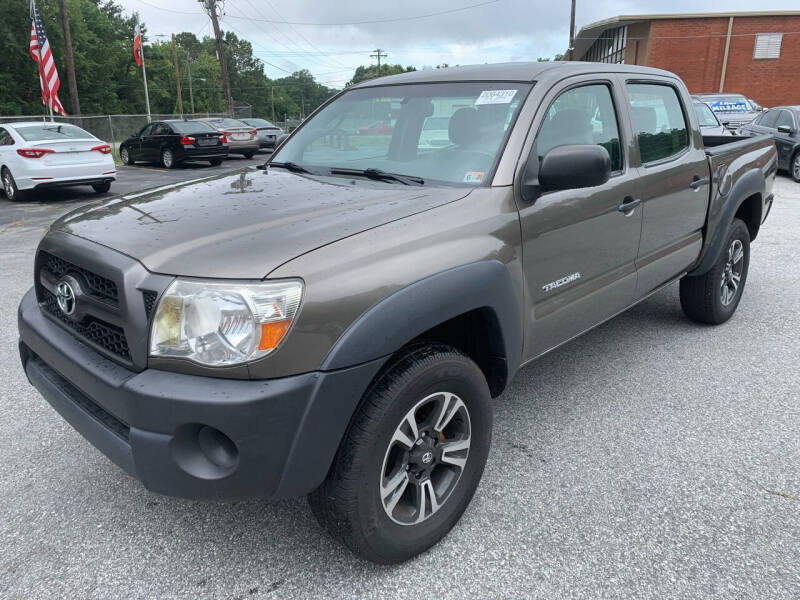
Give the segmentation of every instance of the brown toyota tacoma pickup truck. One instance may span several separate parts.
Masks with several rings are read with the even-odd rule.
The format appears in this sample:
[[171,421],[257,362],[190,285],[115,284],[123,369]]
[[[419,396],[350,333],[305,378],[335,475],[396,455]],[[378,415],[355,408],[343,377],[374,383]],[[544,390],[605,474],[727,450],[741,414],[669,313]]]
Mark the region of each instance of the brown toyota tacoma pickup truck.
[[[574,63],[518,63],[429,70],[376,79],[349,88],[322,106],[283,142],[265,166],[212,177],[185,186],[94,203],[58,219],[43,238],[36,253],[33,286],[19,306],[20,357],[29,380],[68,422],[119,466],[156,493],[203,499],[278,498],[306,495],[319,522],[358,555],[380,563],[400,562],[434,545],[457,523],[480,482],[492,437],[492,404],[520,367],[616,315],[677,280],[685,315],[700,324],[720,324],[733,316],[745,290],[751,245],[771,208],[777,154],[771,138],[702,137],[687,87],[672,73],[634,66]],[[378,120],[392,126],[367,136],[358,130]]]

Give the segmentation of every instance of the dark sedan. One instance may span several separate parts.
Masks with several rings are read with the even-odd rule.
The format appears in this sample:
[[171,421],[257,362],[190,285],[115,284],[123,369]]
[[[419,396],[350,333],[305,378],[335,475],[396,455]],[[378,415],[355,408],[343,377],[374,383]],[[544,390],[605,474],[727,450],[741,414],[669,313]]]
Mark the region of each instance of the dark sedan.
[[794,106],[784,106],[772,108],[763,113],[752,122],[740,128],[740,134],[752,136],[763,134],[773,135],[778,152],[778,168],[787,171],[796,182],[800,182],[800,105]]
[[120,147],[120,158],[124,164],[131,165],[137,161],[152,162],[159,162],[166,168],[173,168],[187,160],[206,160],[216,167],[228,156],[229,147],[227,137],[205,122],[189,120],[153,121],[123,142]]

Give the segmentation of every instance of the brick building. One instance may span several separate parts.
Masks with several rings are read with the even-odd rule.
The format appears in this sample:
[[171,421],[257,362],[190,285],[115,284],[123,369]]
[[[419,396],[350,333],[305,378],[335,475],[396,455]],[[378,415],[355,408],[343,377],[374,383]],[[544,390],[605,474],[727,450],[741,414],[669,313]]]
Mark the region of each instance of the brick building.
[[755,12],[619,16],[585,26],[577,33],[573,54],[574,60],[626,63],[657,67],[677,73],[685,82],[691,93],[716,92],[740,93],[765,106],[800,104],[800,11]]

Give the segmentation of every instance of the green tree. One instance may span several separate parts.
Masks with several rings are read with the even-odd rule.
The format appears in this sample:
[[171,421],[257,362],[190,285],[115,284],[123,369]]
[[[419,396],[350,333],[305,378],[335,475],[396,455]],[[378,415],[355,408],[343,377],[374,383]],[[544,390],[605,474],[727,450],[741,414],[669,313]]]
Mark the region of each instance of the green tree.
[[[352,78],[346,85],[348,87],[366,80],[374,78],[379,76],[376,65],[362,66],[357,67]],[[409,72],[416,71],[416,67],[410,66],[404,67],[399,64],[386,64],[381,66],[380,76],[385,76]]]

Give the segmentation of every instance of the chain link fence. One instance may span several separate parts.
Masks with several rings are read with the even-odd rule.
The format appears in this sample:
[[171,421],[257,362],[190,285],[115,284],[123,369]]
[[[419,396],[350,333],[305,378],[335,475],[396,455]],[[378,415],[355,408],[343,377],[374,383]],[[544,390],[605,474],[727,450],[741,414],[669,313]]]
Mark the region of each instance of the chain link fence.
[[[72,124],[85,130],[104,142],[111,144],[116,152],[122,141],[139,132],[148,122],[148,115],[108,115],[63,117],[59,116],[54,117],[55,122]],[[190,119],[214,117],[231,117],[231,113],[196,113],[183,115],[171,114],[152,114],[150,120],[155,121],[174,119]],[[40,115],[33,116],[0,116],[0,124],[7,122],[36,121],[49,120]],[[252,112],[250,106],[237,107],[232,118],[250,118]]]

